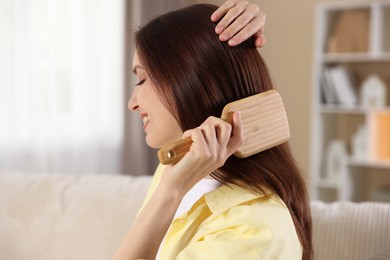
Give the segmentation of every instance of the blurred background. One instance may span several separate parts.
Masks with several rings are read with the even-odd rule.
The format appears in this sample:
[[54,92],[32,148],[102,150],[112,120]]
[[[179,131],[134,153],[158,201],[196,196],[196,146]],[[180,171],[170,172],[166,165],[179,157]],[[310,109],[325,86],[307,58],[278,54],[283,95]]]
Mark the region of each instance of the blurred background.
[[[220,5],[225,1],[173,0],[169,1],[147,0],[94,0],[0,0],[0,171],[31,173],[152,175],[157,164],[156,152],[146,147],[142,126],[137,114],[129,111],[126,106],[135,82],[131,71],[134,49],[132,36],[139,26],[159,14],[191,4],[204,2]],[[390,121],[389,117],[390,67],[390,3],[386,2],[344,0],[336,2],[315,0],[279,1],[250,1],[257,4],[267,16],[265,32],[267,44],[259,50],[268,65],[276,87],[284,99],[291,130],[291,144],[294,155],[310,188],[313,197],[324,200],[375,200],[390,201]],[[349,87],[341,94],[337,85],[339,81],[346,82],[339,76],[325,77],[328,71],[341,67],[343,75],[347,73]],[[374,100],[363,106],[368,95]],[[340,35],[352,35],[345,42]],[[355,48],[356,42],[362,42],[363,47]],[[344,15],[351,10],[359,14]],[[355,38],[356,34],[366,36],[361,39]],[[354,33],[356,27],[363,29]]]

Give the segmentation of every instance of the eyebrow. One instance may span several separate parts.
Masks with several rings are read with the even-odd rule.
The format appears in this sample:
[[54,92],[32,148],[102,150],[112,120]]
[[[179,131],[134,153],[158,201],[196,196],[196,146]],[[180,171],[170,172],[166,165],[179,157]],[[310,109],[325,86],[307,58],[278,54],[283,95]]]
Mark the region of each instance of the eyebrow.
[[137,69],[141,69],[145,70],[142,66],[138,65],[135,65],[133,68],[133,73],[136,74],[137,74]]

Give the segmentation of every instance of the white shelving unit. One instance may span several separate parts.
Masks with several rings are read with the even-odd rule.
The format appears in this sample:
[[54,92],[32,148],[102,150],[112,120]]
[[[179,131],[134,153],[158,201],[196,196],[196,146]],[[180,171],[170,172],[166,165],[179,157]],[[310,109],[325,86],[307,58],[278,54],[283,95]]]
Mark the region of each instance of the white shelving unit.
[[[390,192],[390,161],[380,161],[372,160],[368,157],[364,159],[356,159],[352,157],[351,144],[351,139],[359,126],[367,122],[372,109],[364,107],[359,103],[355,106],[346,107],[335,104],[326,104],[322,96],[322,74],[325,68],[341,65],[357,76],[357,82],[354,87],[354,91],[358,94],[362,83],[369,75],[376,74],[384,81],[387,87],[387,95],[386,106],[382,109],[390,111],[390,1],[373,1],[371,2],[327,2],[319,4],[316,10],[315,43],[314,80],[312,126],[312,168],[311,191],[313,199],[328,201],[344,200],[359,201],[372,200],[375,187],[384,188],[388,187]],[[367,10],[369,17],[368,50],[364,52],[346,53],[327,53],[327,43],[338,16],[345,10]],[[332,179],[326,176],[326,160],[327,150],[330,142],[335,139],[343,141],[346,145],[347,150],[346,171]]]

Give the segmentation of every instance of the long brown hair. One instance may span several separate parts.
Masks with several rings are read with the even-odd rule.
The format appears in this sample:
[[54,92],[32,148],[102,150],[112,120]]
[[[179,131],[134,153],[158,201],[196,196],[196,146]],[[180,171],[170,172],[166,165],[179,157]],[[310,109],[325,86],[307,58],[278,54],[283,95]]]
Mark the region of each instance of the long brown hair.
[[[164,104],[176,118],[183,131],[199,126],[209,116],[220,116],[223,108],[227,103],[274,88],[266,66],[251,39],[235,47],[231,47],[220,41],[214,32],[215,26],[210,20],[210,16],[217,7],[212,5],[201,4],[188,7],[159,16],[140,29],[136,34],[136,47],[140,58]],[[264,188],[275,192],[286,204],[290,212],[303,249],[303,259],[312,259],[312,226],[308,195],[304,181],[291,154],[288,142],[277,146],[244,159],[231,156],[222,167],[212,174],[214,178],[224,183],[245,184],[245,187],[264,194]]]

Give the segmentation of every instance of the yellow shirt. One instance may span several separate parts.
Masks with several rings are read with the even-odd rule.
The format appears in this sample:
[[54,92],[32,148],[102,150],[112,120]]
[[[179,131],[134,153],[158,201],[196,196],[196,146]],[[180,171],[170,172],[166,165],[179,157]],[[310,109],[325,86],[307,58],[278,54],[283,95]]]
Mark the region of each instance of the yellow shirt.
[[[160,259],[164,260],[177,259],[189,260],[194,259],[243,259],[247,260],[254,259],[302,259],[302,250],[290,213],[282,200],[274,194],[267,195],[255,194],[238,186],[229,184],[229,186],[223,185],[201,197],[192,207],[189,211],[174,219],[167,233],[161,250]],[[163,167],[160,165],[157,169],[150,188],[146,201],[150,198],[158,184]]]

